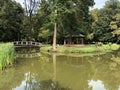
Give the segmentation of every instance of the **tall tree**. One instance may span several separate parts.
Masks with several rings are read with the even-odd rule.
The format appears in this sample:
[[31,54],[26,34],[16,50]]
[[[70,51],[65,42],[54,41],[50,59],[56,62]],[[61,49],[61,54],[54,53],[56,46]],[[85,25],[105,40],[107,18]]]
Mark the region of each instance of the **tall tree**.
[[[86,0],[66,0],[68,1],[62,0],[42,0],[44,3],[44,8],[40,8],[44,13],[48,13],[47,14],[45,17],[46,19],[44,21],[44,26],[45,26],[51,30],[55,28],[53,28],[56,24],[57,28],[57,35],[60,35],[61,33],[61,37],[63,37],[67,34],[72,34],[73,32],[76,33],[85,33],[85,29],[86,31],[88,26],[89,16],[90,16],[89,13],[89,7],[94,5],[94,1],[92,0],[84,1]],[[54,23],[56,22],[57,24]]]
[[[107,1],[105,5],[102,9],[98,10],[97,14],[97,18],[95,18],[94,27],[93,25],[94,37],[95,41],[110,42],[114,42],[118,41],[116,39],[117,35],[115,35],[115,32],[113,35],[113,30],[115,30],[115,18],[116,14],[120,13],[120,1],[116,0],[110,0],[108,1]],[[95,13],[94,11],[93,13]]]
[[114,41],[119,42],[120,42],[120,13],[116,14],[113,18],[113,19],[110,23],[110,27],[112,30],[113,37],[117,39]]
[[28,18],[28,23],[29,29],[27,35],[28,33],[28,40],[32,40],[32,33],[33,23],[33,19],[32,18],[33,14],[35,14],[37,10],[37,1],[35,0],[24,0],[24,2],[26,14]]
[[21,37],[22,24],[23,22],[24,11],[20,4],[14,1],[10,0],[0,0],[0,41],[10,41],[19,40]]

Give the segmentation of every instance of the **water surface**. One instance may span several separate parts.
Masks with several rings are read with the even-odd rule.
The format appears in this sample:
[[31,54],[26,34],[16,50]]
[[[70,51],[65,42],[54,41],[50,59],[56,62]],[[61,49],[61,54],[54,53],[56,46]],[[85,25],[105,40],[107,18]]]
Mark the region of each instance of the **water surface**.
[[83,56],[78,57],[78,55],[74,56],[62,55],[56,53],[52,54],[39,53],[39,56],[32,55],[34,56],[32,57],[28,54],[27,56],[29,57],[19,57],[17,58],[17,62],[12,67],[5,70],[0,73],[0,90],[120,90],[120,53],[118,50],[117,52],[104,54],[103,55]]

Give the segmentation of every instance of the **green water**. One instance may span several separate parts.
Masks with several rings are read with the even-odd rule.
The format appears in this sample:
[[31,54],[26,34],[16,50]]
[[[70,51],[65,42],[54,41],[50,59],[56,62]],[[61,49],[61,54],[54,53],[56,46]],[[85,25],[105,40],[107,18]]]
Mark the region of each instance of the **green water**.
[[84,56],[76,57],[79,55],[69,56],[66,54],[67,55],[50,54],[40,53],[40,56],[36,57],[36,55],[34,58],[30,57],[25,58],[23,57],[19,57],[17,58],[17,62],[11,67],[0,73],[0,90],[120,90],[120,53],[118,50],[117,52],[104,54],[102,55],[88,56]]

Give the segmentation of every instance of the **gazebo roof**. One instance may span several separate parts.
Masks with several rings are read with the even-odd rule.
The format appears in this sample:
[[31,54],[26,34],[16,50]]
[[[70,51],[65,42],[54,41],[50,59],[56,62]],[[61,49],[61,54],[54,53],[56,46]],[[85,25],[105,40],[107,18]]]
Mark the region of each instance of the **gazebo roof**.
[[[83,37],[81,38],[86,37],[82,34],[72,34],[72,37]],[[70,35],[66,35],[65,37],[68,38],[66,37],[70,37]]]

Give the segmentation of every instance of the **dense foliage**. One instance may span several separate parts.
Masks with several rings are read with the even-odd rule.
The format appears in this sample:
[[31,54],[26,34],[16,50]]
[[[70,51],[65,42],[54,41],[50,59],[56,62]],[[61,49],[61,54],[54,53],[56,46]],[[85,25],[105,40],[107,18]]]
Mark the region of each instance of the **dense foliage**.
[[92,32],[91,32],[93,36],[92,41],[96,41],[107,42],[114,42],[119,43],[120,41],[120,22],[119,24],[120,20],[120,1],[118,0],[110,0],[106,2],[105,6],[101,9],[95,9],[91,11],[91,13],[94,19],[94,21],[92,25]]
[[87,28],[89,23],[88,22],[89,16],[90,18],[89,12],[89,8],[91,5],[92,7],[94,3],[93,0],[89,0],[88,2],[85,2],[82,0],[75,1],[71,0],[66,1],[62,0],[42,0],[39,7],[38,12],[37,14],[33,16],[34,20],[33,29],[33,36],[35,40],[39,40],[39,41],[47,43],[52,43],[53,36],[54,24],[56,21],[57,25],[57,43],[61,43],[62,45],[64,38],[64,36],[70,34],[76,34],[81,33],[86,34],[85,31]]
[[[26,11],[26,8],[22,8],[20,4],[12,0],[0,0],[0,41],[7,41],[22,40],[26,40],[39,41],[39,42],[52,44],[53,40],[54,28],[55,23],[56,23],[57,31],[57,43],[62,44],[63,44],[65,36],[68,35],[76,34],[80,34],[80,33],[85,35],[85,43],[101,42],[105,43],[110,42],[119,43],[120,41],[120,1],[118,0],[108,0],[103,8],[90,10],[90,9],[94,4],[94,0],[66,0],[68,1],[62,0],[40,0],[40,2],[37,2],[37,0],[31,0],[32,5],[30,9],[30,4],[29,3],[27,7],[29,6],[29,7]],[[28,3],[27,0],[25,0],[27,4]]]
[[23,28],[22,29],[22,24],[23,20],[24,12],[20,4],[15,2],[16,1],[10,0],[0,0],[0,41],[10,41],[17,40],[21,38],[21,31]]
[[[0,3],[1,4],[0,11],[0,17],[1,15],[0,22],[0,32],[1,36],[0,37],[0,41],[4,41],[23,40],[27,40],[30,36],[31,38],[31,40],[39,41],[48,43],[52,43],[52,41],[54,25],[55,21],[57,24],[57,31],[58,29],[57,36],[57,42],[59,39],[59,43],[63,43],[64,37],[65,35],[75,33],[81,33],[86,34],[87,29],[88,27],[90,14],[89,13],[89,7],[93,6],[94,5],[94,1],[92,0],[84,1],[86,0],[74,0],[76,1],[70,0],[65,1],[63,0],[42,0],[39,2],[35,2],[35,0],[31,0],[32,4],[33,2],[35,7],[35,5],[40,6],[35,8],[35,10],[38,12],[34,13],[23,13],[27,10],[21,7],[20,4],[12,0],[1,0]],[[28,18],[29,16],[32,21],[32,25],[28,24],[30,23]],[[33,9],[29,7],[30,10],[28,11],[33,10]],[[26,3],[28,3],[27,0],[26,1]]]

